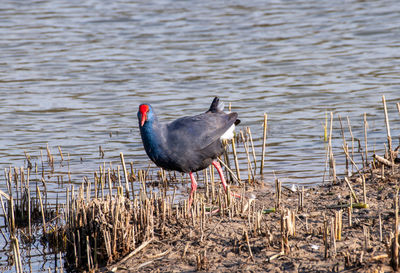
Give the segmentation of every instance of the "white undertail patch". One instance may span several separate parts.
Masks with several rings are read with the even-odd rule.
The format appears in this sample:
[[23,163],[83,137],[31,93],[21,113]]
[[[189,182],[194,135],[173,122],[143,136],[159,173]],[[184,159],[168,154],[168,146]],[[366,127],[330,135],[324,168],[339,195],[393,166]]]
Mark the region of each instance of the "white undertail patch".
[[221,140],[228,139],[232,139],[234,137],[234,133],[233,133],[235,129],[235,124],[231,124],[233,125],[220,137]]
[[219,102],[217,106],[218,111],[223,111],[224,110],[224,106],[225,106],[224,102],[220,101]]

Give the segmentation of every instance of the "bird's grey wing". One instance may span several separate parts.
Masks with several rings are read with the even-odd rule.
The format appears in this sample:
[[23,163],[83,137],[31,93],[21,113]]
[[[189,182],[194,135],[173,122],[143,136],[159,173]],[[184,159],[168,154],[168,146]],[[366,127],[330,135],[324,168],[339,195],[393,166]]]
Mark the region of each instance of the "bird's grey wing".
[[237,119],[237,113],[233,113],[227,114],[222,112],[216,113],[209,112],[195,116],[189,117],[184,117],[176,120],[168,125],[168,143],[184,147],[190,146],[193,150],[202,150],[217,140],[234,124]]

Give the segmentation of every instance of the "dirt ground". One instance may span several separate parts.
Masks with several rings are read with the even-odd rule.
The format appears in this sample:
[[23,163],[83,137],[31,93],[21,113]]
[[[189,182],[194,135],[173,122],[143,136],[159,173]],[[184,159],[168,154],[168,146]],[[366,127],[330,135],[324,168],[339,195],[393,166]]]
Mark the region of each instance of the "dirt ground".
[[[353,209],[351,226],[349,226],[349,209],[336,206],[350,203],[350,190],[344,179],[340,179],[336,184],[304,189],[303,208],[299,205],[300,193],[282,186],[280,209],[273,213],[260,213],[263,209],[275,207],[276,197],[274,186],[257,185],[247,188],[246,196],[256,195],[252,214],[249,209],[240,215],[232,217],[218,213],[206,217],[206,222],[202,227],[198,222],[194,224],[192,220],[180,221],[170,220],[164,232],[155,231],[154,238],[149,244],[127,261],[109,266],[105,271],[110,270],[117,272],[191,272],[198,271],[221,272],[393,272],[390,262],[390,237],[394,229],[394,201],[396,193],[396,186],[400,179],[400,164],[393,168],[386,167],[384,177],[380,166],[373,170],[369,169],[361,171],[365,176],[366,193],[368,208]],[[281,224],[282,214],[287,208],[295,213],[295,234],[289,236],[286,249],[282,249],[282,241]],[[362,180],[358,174],[349,179],[351,185],[359,202],[364,202]],[[331,227],[334,223],[334,215],[342,210],[342,227],[341,238],[334,240],[331,235]],[[251,226],[257,222],[257,214],[260,218],[260,225],[257,229]],[[324,241],[324,234],[327,229],[327,235]]]

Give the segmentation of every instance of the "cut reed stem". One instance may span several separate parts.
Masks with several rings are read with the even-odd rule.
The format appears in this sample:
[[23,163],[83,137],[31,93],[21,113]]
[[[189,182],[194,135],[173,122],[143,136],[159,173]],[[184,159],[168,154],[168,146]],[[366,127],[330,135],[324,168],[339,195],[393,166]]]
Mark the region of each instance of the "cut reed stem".
[[385,121],[387,134],[387,138],[389,151],[390,158],[391,158],[392,146],[392,142],[390,128],[389,120],[388,115],[386,103],[385,97],[386,96],[382,95],[382,100],[384,109]]
[[124,176],[126,184],[125,182],[125,189],[127,198],[129,199],[129,183],[128,178],[127,171],[125,163],[124,156],[122,152],[120,152],[120,155],[121,163],[123,167]]
[[265,158],[266,143],[267,131],[267,113],[264,113],[263,131],[263,138],[262,151],[261,162],[260,171],[260,175],[263,175],[264,166]]

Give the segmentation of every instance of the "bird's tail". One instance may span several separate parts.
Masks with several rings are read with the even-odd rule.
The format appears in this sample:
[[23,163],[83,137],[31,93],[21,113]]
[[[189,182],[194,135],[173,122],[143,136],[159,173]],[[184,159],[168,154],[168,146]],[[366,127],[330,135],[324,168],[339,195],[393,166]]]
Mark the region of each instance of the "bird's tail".
[[[208,111],[206,112],[214,112],[212,113],[218,112],[222,112],[224,108],[224,102],[221,102],[218,97],[215,97]],[[239,119],[235,119],[237,120],[233,123],[236,125],[238,125],[241,121]]]
[[223,111],[224,107],[224,103],[220,101],[218,97],[215,97],[208,111],[211,112],[219,112]]

